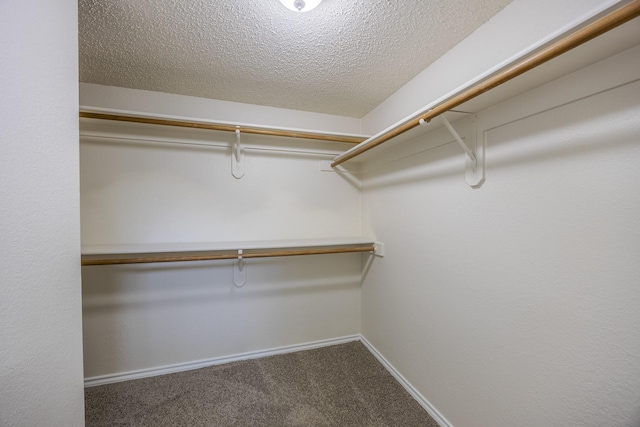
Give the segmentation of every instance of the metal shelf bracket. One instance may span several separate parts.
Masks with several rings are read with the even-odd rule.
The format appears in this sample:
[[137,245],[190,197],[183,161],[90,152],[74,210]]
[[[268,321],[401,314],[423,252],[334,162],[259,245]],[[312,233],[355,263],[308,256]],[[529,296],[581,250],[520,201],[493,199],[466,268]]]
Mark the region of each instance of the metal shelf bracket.
[[466,154],[465,163],[465,179],[468,185],[475,188],[481,186],[485,179],[484,172],[484,138],[477,138],[477,118],[474,113],[469,120],[464,139],[457,132],[445,116],[441,116],[444,124]]
[[241,248],[238,252],[238,256],[234,263],[234,284],[238,287],[242,287],[246,282],[246,269],[245,262],[243,258],[243,251]]
[[243,177],[245,172],[244,157],[244,148],[241,144],[241,138],[239,126],[237,126],[235,131],[236,137],[235,142],[232,147],[232,174],[237,180]]
[[375,242],[374,243],[374,250],[373,254],[376,256],[380,257],[384,257],[385,255],[385,247],[384,243],[377,241]]

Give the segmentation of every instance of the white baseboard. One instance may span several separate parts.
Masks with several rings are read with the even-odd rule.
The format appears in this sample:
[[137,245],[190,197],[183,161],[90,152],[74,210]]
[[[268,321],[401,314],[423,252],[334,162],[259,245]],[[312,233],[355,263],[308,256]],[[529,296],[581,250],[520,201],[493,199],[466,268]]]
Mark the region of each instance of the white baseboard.
[[217,365],[239,361],[259,358],[288,353],[313,349],[362,340],[360,334],[337,338],[317,341],[301,344],[280,347],[264,350],[242,353],[229,356],[225,356],[157,367],[132,371],[85,378],[84,383],[84,387],[90,387],[113,383],[186,371]]
[[429,401],[398,372],[364,336],[358,334],[336,338],[275,348],[207,359],[158,367],[85,378],[84,387],[90,387],[113,383],[186,371],[239,361],[259,358],[288,353],[313,349],[356,341],[360,341],[389,372],[431,416],[441,427],[453,427],[445,417],[441,415]]
[[453,427],[451,423],[441,414],[435,408],[422,394],[393,367],[364,336],[360,335],[360,340],[367,348],[378,360],[411,395],[431,416],[441,427]]

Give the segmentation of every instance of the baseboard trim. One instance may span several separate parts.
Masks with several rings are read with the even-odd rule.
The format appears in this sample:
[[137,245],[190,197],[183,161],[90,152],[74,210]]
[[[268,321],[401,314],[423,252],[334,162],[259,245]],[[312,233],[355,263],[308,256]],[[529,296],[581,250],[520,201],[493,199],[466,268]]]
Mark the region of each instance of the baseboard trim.
[[441,427],[454,427],[413,385],[389,362],[382,355],[364,336],[360,335],[360,340],[365,346],[391,374],[411,395],[429,414]]
[[85,388],[126,381],[192,370],[217,365],[239,361],[253,359],[294,352],[308,350],[362,340],[362,336],[358,334],[342,337],[317,341],[294,345],[278,347],[270,349],[249,352],[232,355],[199,360],[190,362],[162,366],[158,367],[85,378],[84,383]]
[[186,371],[233,362],[314,349],[356,341],[360,341],[388,371],[430,415],[441,427],[453,427],[445,417],[440,414],[430,402],[389,362],[382,355],[362,334],[348,336],[268,349],[188,362],[126,372],[86,378],[84,382],[85,388],[120,382]]

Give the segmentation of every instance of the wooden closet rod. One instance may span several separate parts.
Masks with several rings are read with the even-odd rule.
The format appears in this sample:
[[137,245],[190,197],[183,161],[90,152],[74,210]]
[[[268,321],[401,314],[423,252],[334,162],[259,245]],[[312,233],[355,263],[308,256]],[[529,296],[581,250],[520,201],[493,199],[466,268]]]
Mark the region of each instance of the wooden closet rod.
[[428,121],[476,97],[481,94],[502,84],[560,55],[640,15],[640,0],[635,0],[617,8],[602,17],[554,42],[540,50],[527,55],[483,80],[463,89],[435,106],[426,112],[418,114],[407,121],[387,131],[372,137],[335,158],[330,166],[335,167],[401,134],[418,126],[421,120]]
[[128,122],[188,128],[204,129],[209,130],[235,132],[238,128],[242,133],[307,139],[335,142],[358,144],[366,140],[366,138],[354,136],[326,134],[300,131],[294,131],[246,126],[238,126],[232,125],[189,121],[183,120],[152,118],[146,117],[96,112],[80,111],[79,118],[85,118]]
[[[215,254],[166,256],[148,255],[139,255],[126,258],[82,259],[81,264],[83,266],[109,265],[126,264],[155,263],[172,262],[199,261],[214,260],[237,259],[240,255],[237,253],[219,253]],[[313,255],[364,252],[375,252],[375,245],[356,245],[352,246],[335,248],[320,248],[281,250],[277,251],[251,252],[245,252],[241,255],[244,259],[249,258],[279,257],[284,256]]]

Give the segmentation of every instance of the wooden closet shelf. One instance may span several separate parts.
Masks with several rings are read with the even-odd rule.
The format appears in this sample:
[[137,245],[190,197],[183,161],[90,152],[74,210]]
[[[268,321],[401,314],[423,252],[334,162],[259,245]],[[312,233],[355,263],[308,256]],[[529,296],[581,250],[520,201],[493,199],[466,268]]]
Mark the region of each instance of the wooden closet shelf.
[[83,248],[82,266],[152,263],[196,261],[238,259],[241,255],[243,259],[254,258],[346,253],[369,252],[375,252],[377,245],[370,239],[347,238],[341,239],[304,240],[288,241],[206,243],[147,245],[116,245],[90,246]]
[[635,18],[640,16],[640,0],[633,0],[627,3],[622,2],[618,5],[613,6],[607,13],[591,22],[568,31],[556,40],[541,48],[523,55],[492,74],[481,80],[471,82],[456,92],[440,100],[435,101],[392,127],[381,132],[334,158],[330,166],[335,167],[368,151],[396,137],[453,109],[458,106],[531,70],[594,38],[599,36]]
[[350,135],[313,132],[287,129],[271,128],[247,125],[238,125],[222,123],[203,122],[186,120],[148,117],[111,113],[84,111],[79,111],[79,118],[95,119],[136,123],[177,127],[232,132],[238,130],[242,133],[293,138],[307,139],[342,143],[357,144],[366,140],[366,137]]

